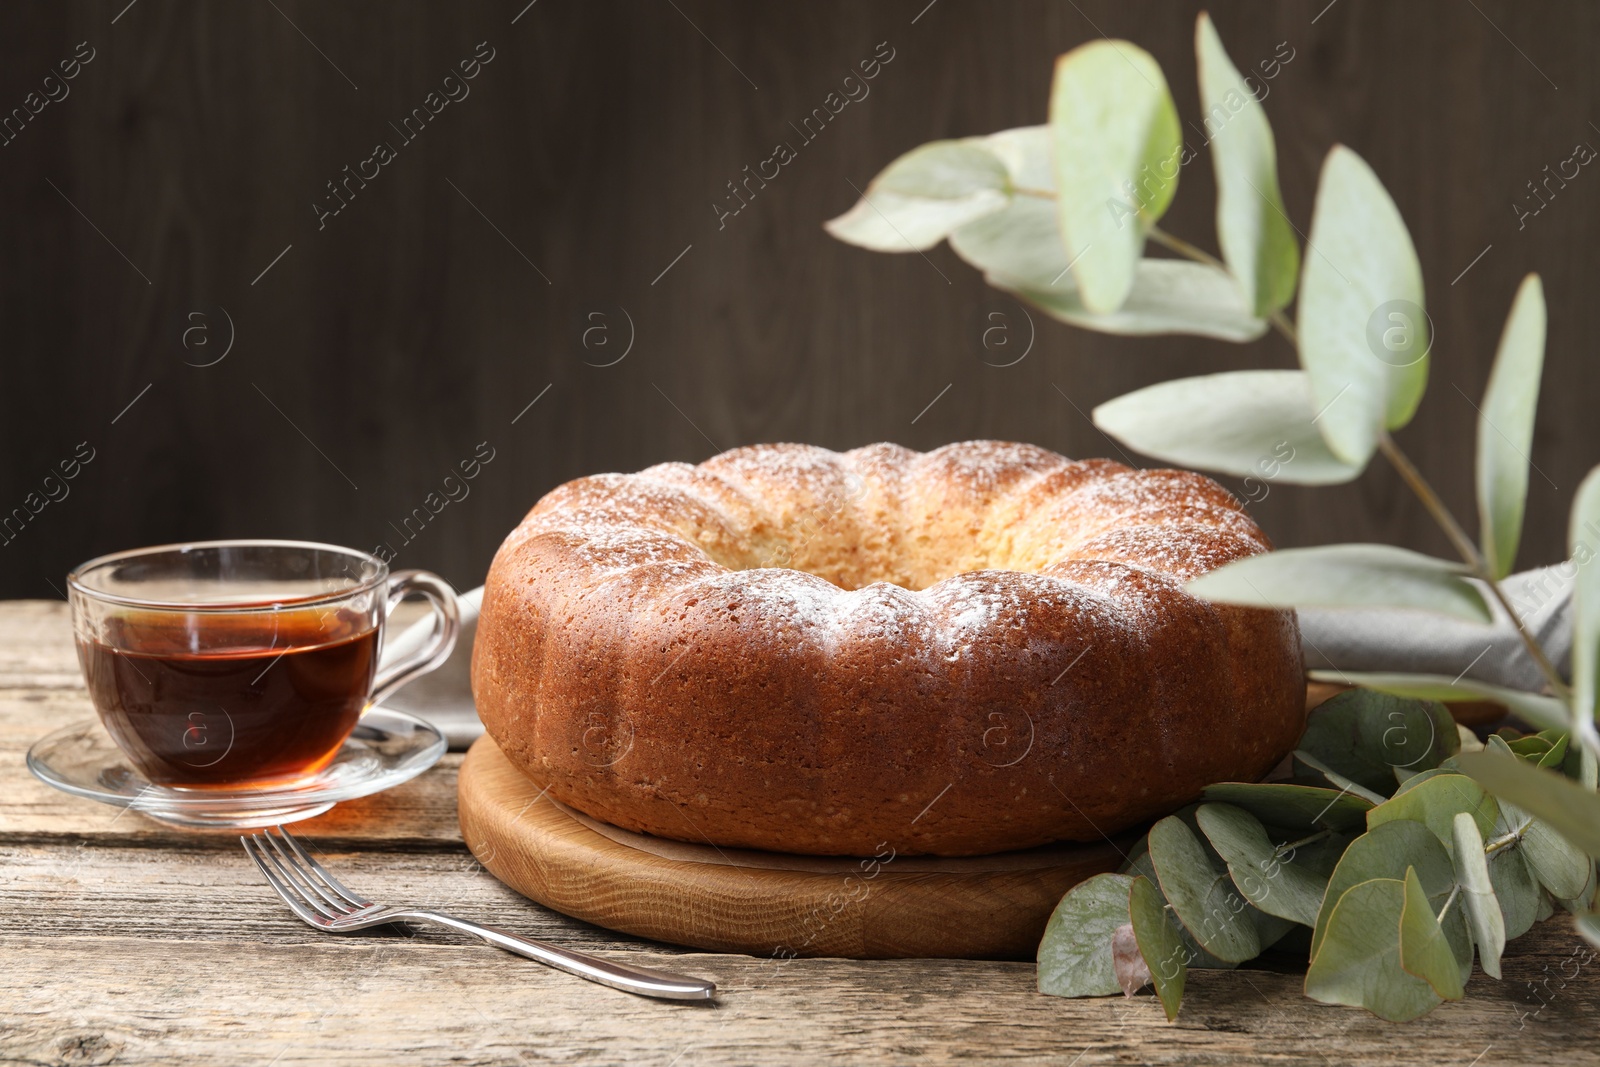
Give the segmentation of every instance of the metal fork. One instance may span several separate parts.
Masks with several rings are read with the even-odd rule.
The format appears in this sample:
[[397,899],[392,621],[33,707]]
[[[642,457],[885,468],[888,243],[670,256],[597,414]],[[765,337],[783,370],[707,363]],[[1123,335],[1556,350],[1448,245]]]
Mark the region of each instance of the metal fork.
[[717,988],[712,982],[690,976],[625,965],[522,937],[498,928],[472,923],[430,910],[386,906],[374,903],[346,888],[316,860],[280,825],[276,836],[269,832],[240,836],[241,844],[275,891],[301,920],[320,931],[344,934],[374,926],[403,921],[428,922],[469,933],[494,946],[603,985],[640,995],[673,1000],[705,1000],[713,997]]

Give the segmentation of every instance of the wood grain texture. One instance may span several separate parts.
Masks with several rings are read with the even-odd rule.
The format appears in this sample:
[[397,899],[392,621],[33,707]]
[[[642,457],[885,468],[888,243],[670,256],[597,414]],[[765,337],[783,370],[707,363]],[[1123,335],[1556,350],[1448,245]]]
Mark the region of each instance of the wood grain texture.
[[[1197,151],[1164,227],[1215,251],[1211,162],[1200,143],[1191,34],[1200,0],[792,2],[521,3],[510,0],[209,4],[73,0],[0,10],[0,110],[15,107],[82,40],[98,57],[0,153],[0,335],[7,341],[6,388],[0,391],[0,515],[17,506],[83,440],[98,457],[0,553],[0,596],[53,596],[67,568],[101,550],[207,536],[300,536],[370,547],[386,540],[481,440],[498,451],[471,488],[398,549],[400,564],[433,567],[463,587],[479,583],[496,544],[541,494],[576,475],[703,458],[736,444],[793,439],[840,449],[885,439],[922,449],[973,436],[1028,440],[1074,456],[1118,455],[1085,417],[1096,404],[1163,378],[1293,362],[1275,334],[1247,347],[1194,338],[1115,339],[1035,318],[1037,342],[1020,364],[999,368],[983,337],[998,324],[1018,346],[1031,330],[1020,309],[942,247],[922,256],[877,255],[839,244],[821,230],[891,158],[919,143],[1042,122],[1054,57],[1103,33],[1138,41],[1162,62]],[[1552,315],[1522,564],[1559,559],[1571,492],[1600,454],[1596,367],[1587,339],[1600,332],[1592,238],[1600,218],[1600,179],[1588,169],[1522,222],[1512,207],[1595,130],[1599,12],[1592,4],[1373,0],[1206,3],[1241,69],[1293,49],[1268,95],[1288,214],[1307,231],[1319,164],[1335,141],[1359,150],[1390,188],[1416,240],[1438,337],[1430,396],[1401,440],[1469,528],[1474,510],[1470,463],[1478,400],[1517,280],[1542,270]],[[1354,485],[1315,490],[1274,483],[1253,511],[1280,545],[1384,540],[1445,554],[1449,548],[1389,470],[1379,467]],[[471,88],[320,230],[311,205],[483,40],[498,51]],[[883,41],[897,51],[877,79],[725,226],[713,206]],[[182,344],[200,312],[214,346],[224,342],[221,308],[233,317],[237,343],[220,364]]]
[[1599,1000],[1593,983],[1551,987],[1542,1010],[1525,985],[1541,981],[1543,961],[1566,958],[1569,944],[1542,930],[1517,943],[1530,953],[1506,958],[1506,982],[1474,978],[1465,998],[1401,1029],[1360,1012],[1306,1001],[1297,976],[1250,970],[1192,974],[1179,1023],[1167,1024],[1151,997],[1065,1001],[1038,995],[1029,964],[962,961],[757,960],[743,956],[637,951],[628,958],[641,964],[691,969],[716,981],[722,993],[714,1007],[671,1005],[595,988],[513,957],[435,937],[327,939],[304,945],[273,938],[158,940],[107,933],[92,937],[15,936],[0,941],[4,1001],[0,1003],[0,1062],[141,1064],[162,1062],[495,1064],[528,1060],[658,1064],[980,1062],[1111,1064],[1399,1064],[1480,1062],[1538,1064],[1593,1062],[1584,1049]]
[[910,872],[890,854],[837,873],[767,870],[705,862],[679,862],[626,846],[588,828],[547,800],[543,791],[509,762],[491,738],[483,737],[469,751],[460,769],[458,803],[463,838],[481,863],[498,878],[545,906],[611,929],[714,951],[735,951],[776,958],[833,956],[861,959],[918,958],[1032,959],[1050,913],[1068,889],[1094,874],[1117,870],[1130,840],[1080,846],[1057,866],[1040,868],[1023,860],[1016,869],[956,872],[928,869],[938,865],[920,857]]
[[780,960],[678,951],[629,939],[563,918],[523,899],[480,870],[465,851],[422,853],[320,848],[323,862],[374,897],[408,896],[537,936],[650,964],[704,973],[726,990],[716,1007],[659,1004],[600,989],[438,931],[331,938],[305,927],[274,899],[238,849],[59,845],[0,846],[0,1063],[74,1063],[271,1062],[503,1063],[519,1059],[621,1063],[781,1063],[994,1060],[1061,1064],[1084,1052],[1080,1063],[1465,1063],[1492,1044],[1490,1063],[1577,1062],[1573,1041],[1588,1032],[1600,993],[1587,968],[1570,964],[1577,939],[1563,923],[1547,923],[1511,945],[1503,983],[1476,975],[1465,999],[1401,1029],[1357,1011],[1316,1004],[1302,997],[1298,976],[1254,969],[1191,974],[1184,1017],[1169,1026],[1150,997],[1067,1001],[1037,995],[1029,964],[929,960],[907,961]]
[[1475,974],[1464,999],[1403,1027],[1304,998],[1299,975],[1261,967],[1293,968],[1293,961],[1264,959],[1243,970],[1191,972],[1181,1019],[1168,1025],[1152,997],[1064,1000],[1038,995],[1031,964],[956,960],[777,959],[678,950],[572,920],[517,895],[484,870],[462,843],[456,825],[454,767],[444,765],[391,794],[347,805],[297,827],[330,868],[373,898],[433,905],[541,938],[710,977],[724,990],[715,1006],[666,1004],[597,987],[437,930],[330,937],[304,926],[269,892],[231,837],[178,831],[71,797],[54,798],[21,767],[30,739],[90,710],[76,679],[66,619],[59,605],[2,603],[0,607],[0,1064],[483,1064],[563,1062],[677,1065],[958,1062],[1117,1064],[1469,1064],[1587,1063],[1600,990],[1596,965],[1565,919],[1550,920],[1508,946],[1503,982]]

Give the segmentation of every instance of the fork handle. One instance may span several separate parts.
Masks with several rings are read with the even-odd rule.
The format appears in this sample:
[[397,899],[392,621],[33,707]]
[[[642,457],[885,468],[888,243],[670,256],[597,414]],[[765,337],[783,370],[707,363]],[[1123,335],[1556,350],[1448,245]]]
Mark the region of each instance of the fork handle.
[[523,937],[500,928],[474,923],[433,911],[417,910],[395,910],[393,919],[429,922],[473,935],[496,947],[531,959],[597,983],[635,994],[670,1000],[709,1000],[717,992],[715,983],[690,976],[616,963],[594,956]]

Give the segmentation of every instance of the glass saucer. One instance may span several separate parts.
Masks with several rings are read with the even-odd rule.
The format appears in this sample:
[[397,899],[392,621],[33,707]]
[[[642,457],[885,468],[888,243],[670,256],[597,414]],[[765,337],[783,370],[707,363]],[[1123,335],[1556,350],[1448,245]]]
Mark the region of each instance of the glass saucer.
[[138,812],[163,822],[187,828],[242,829],[303,820],[328,811],[335,803],[379,792],[414,778],[435,764],[447,749],[446,739],[434,726],[415,716],[389,708],[373,707],[364,714],[334,760],[310,778],[287,785],[235,790],[190,790],[153,785],[134,769],[97,720],[84,721],[55,731],[31,746],[26,765],[38,779],[67,793]]

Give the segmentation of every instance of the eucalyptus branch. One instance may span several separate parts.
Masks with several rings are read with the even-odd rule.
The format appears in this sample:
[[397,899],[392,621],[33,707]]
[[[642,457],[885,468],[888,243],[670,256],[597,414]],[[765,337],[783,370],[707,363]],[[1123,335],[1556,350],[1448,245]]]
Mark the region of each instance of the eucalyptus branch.
[[[1519,637],[1554,694],[1564,699],[1570,699],[1570,688],[1548,656],[1524,625],[1498,580],[1492,575],[1481,552],[1421,473],[1388,434],[1384,432],[1379,439],[1379,448],[1431,515],[1476,577],[1484,582],[1516,628]],[[1192,260],[1225,270],[1225,266],[1213,256],[1189,242],[1152,225],[1148,234],[1152,240]],[[1286,338],[1298,347],[1297,331],[1294,324],[1282,310],[1273,311],[1269,321]]]
[[[1575,705],[1570,687],[1516,610],[1496,574],[1522,527],[1527,479],[1483,477],[1481,529],[1472,537],[1390,435],[1411,417],[1384,419],[1389,369],[1372,363],[1348,368],[1373,380],[1363,395],[1360,463],[1343,462],[1313,433],[1309,383],[1337,375],[1343,362],[1364,363],[1359,322],[1328,322],[1333,350],[1299,338],[1292,305],[1348,312],[1340,286],[1364,283],[1387,298],[1420,306],[1424,297],[1414,243],[1382,181],[1354,151],[1335,145],[1323,163],[1309,238],[1291,223],[1277,188],[1273,133],[1260,110],[1211,147],[1219,179],[1216,245],[1254,250],[1231,270],[1221,256],[1157,227],[1172,191],[1135,207],[1124,196],[1183,150],[1177,109],[1154,58],[1128,41],[1082,45],[1056,63],[1048,124],[920,147],[885,169],[900,194],[881,205],[864,198],[826,226],[842,240],[881,251],[902,250],[884,235],[894,213],[930,236],[949,238],[957,254],[992,279],[1044,276],[1035,238],[1070,264],[1085,306],[1057,305],[1051,314],[1071,324],[1114,333],[1177,332],[1237,341],[1260,338],[1270,326],[1302,356],[1299,371],[1240,371],[1180,379],[1119,397],[1095,409],[1095,423],[1124,445],[1174,463],[1216,470],[1268,469],[1261,441],[1304,440],[1319,467],[1307,483],[1359,476],[1380,450],[1444,534],[1463,563],[1413,561],[1385,545],[1330,546],[1281,561],[1273,603],[1442,604],[1441,566],[1458,594],[1460,576],[1478,579],[1505,613],[1556,699],[1565,703],[1580,756],[1579,783],[1593,783],[1600,748],[1600,719]],[[1210,947],[1217,924],[1200,899],[1167,899],[1139,877],[1128,888],[1100,877],[1074,887],[1058,906],[1039,958],[1038,989],[1060,996],[1106,995],[1126,984],[1126,974],[1084,973],[1081,945],[1109,945],[1131,925],[1137,940],[1171,936],[1171,917]],[[1373,919],[1409,904],[1406,884],[1390,879],[1347,887],[1335,901],[1304,983],[1307,995],[1325,1003],[1358,1005],[1385,1019],[1403,1022],[1428,1010],[1393,979],[1410,972],[1439,992],[1455,985],[1456,960],[1429,952],[1407,973],[1392,954],[1375,960],[1369,951]],[[1512,910],[1551,888],[1536,880],[1485,885],[1476,850],[1488,858],[1527,843],[1531,821],[1579,830],[1600,815],[1554,777],[1517,759],[1483,759],[1461,755],[1462,770],[1532,814],[1522,826],[1488,840],[1474,822],[1467,842],[1474,866],[1437,909],[1438,921],[1484,906]],[[1517,290],[1483,406],[1508,432],[1480,443],[1479,469],[1487,474],[1518,473],[1515,440],[1532,435],[1547,316],[1541,281],[1531,274]],[[1273,784],[1227,784],[1239,806],[1192,831],[1170,815],[1146,837],[1153,862],[1195,881],[1219,876],[1201,851],[1180,848],[1177,837],[1263,834],[1283,800]],[[1203,13],[1195,30],[1202,112],[1232,114],[1253,92]],[[1337,738],[1306,735],[1301,744],[1384,758],[1376,727],[1393,713],[1385,697],[1358,692],[1325,712]],[[1041,233],[988,232],[980,242],[955,237],[974,217],[970,192],[992,213],[1031,197]],[[1264,870],[1318,841],[1343,853],[1348,842],[1315,820],[1299,838],[1258,857]],[[1173,972],[1148,970],[1169,1020],[1177,1015],[1187,952]],[[1255,604],[1269,599],[1239,571],[1199,578],[1223,602],[1249,584]],[[1573,504],[1574,522],[1600,522],[1599,468]],[[1420,394],[1428,377],[1424,365],[1394,375],[1396,390]],[[1421,796],[1416,806],[1396,808],[1396,816],[1422,824],[1433,814]],[[1019,178],[1053,172],[1058,189],[1018,185]],[[1100,166],[1059,166],[1058,147]],[[1118,225],[1078,214],[1108,203]],[[1418,786],[1448,805],[1449,781]],[[1207,269],[1195,272],[1159,255],[1151,244]],[[1592,648],[1594,627],[1579,619],[1576,637]],[[1486,967],[1493,967],[1500,947],[1479,943]],[[1121,299],[1119,317],[1086,311]],[[1075,209],[1047,222],[1056,201]],[[1093,241],[1104,255],[1079,256]],[[1431,716],[1419,703],[1408,713]]]

